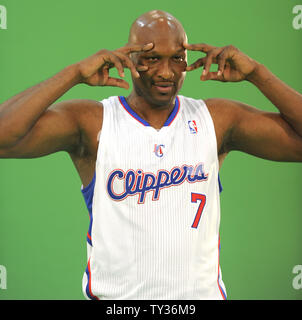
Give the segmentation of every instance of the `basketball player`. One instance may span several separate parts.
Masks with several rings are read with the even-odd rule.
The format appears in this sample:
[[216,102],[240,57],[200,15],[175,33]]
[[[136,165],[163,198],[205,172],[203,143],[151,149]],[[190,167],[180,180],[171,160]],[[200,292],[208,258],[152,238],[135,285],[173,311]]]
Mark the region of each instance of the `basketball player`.
[[[68,66],[52,77],[2,103],[0,111],[0,157],[5,158],[34,158],[60,151],[68,152],[81,178],[83,195],[89,211],[90,221],[87,237],[88,257],[87,267],[83,277],[83,293],[89,299],[226,299],[226,292],[219,265],[220,186],[219,181],[219,169],[226,155],[233,150],[239,150],[265,159],[298,162],[302,161],[302,96],[281,81],[264,66],[232,46],[216,47],[206,44],[188,44],[186,33],[179,21],[169,14],[161,11],[151,11],[138,18],[131,27],[128,44],[114,51],[102,50],[78,63]],[[276,113],[264,112],[240,102],[223,99],[198,100],[178,95],[187,72],[202,67],[201,81],[214,80],[226,82],[250,81],[279,109]],[[72,87],[82,83],[92,86],[116,86],[127,90],[129,86],[124,79],[124,68],[131,69],[133,90],[128,96],[110,97],[101,101],[73,100],[53,103]],[[187,67],[187,50],[201,51],[206,55]],[[117,68],[119,78],[112,78],[109,73],[111,68]],[[218,71],[209,71],[212,64],[218,64]]]

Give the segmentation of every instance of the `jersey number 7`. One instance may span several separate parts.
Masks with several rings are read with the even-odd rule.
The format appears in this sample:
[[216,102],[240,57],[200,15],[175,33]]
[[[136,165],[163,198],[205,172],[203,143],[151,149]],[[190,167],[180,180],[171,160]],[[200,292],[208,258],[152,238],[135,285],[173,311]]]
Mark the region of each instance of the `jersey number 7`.
[[191,193],[191,202],[195,203],[199,200],[200,202],[195,218],[191,227],[193,228],[197,228],[203,211],[206,203],[206,195],[202,194],[195,193]]

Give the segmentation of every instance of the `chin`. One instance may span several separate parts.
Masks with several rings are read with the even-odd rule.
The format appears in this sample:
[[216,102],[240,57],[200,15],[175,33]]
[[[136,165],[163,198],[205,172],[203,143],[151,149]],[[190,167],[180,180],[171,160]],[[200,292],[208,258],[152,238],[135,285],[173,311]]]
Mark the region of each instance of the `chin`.
[[172,94],[166,95],[160,95],[156,94],[158,95],[149,95],[147,100],[154,105],[161,106],[165,106],[171,103],[174,103],[175,97],[176,99],[176,94],[170,95]]
[[174,102],[178,92],[175,87],[172,92],[166,93],[162,93],[158,92],[151,87],[150,90],[142,90],[142,88],[137,87],[135,88],[136,93],[151,104],[155,106],[165,106]]
[[175,87],[174,90],[172,92],[166,93],[162,93],[158,92],[155,90],[151,90],[148,94],[150,98],[154,103],[154,104],[161,105],[166,105],[174,102],[178,92]]

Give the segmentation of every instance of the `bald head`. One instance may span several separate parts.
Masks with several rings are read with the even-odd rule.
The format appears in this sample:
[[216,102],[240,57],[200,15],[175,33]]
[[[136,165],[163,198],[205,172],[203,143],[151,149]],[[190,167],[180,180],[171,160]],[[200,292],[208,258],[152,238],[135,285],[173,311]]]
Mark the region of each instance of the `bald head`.
[[135,44],[144,44],[152,42],[159,37],[169,39],[172,37],[178,41],[182,43],[187,40],[186,34],[182,25],[175,17],[168,13],[163,11],[156,10],[152,10],[142,15],[135,20],[132,25],[130,31],[129,36],[128,43],[132,45]]
[[135,52],[131,53],[130,57],[136,68],[144,67],[144,71],[140,71],[140,78],[132,78],[134,89],[131,96],[136,96],[154,106],[169,106],[174,105],[176,96],[180,89],[183,83],[187,64],[186,51],[183,45],[187,40],[186,34],[183,27],[179,21],[169,13],[161,11],[155,10],[146,13],[137,18],[132,25],[130,31],[128,45],[143,47],[147,44],[154,44],[148,50],[140,52]]

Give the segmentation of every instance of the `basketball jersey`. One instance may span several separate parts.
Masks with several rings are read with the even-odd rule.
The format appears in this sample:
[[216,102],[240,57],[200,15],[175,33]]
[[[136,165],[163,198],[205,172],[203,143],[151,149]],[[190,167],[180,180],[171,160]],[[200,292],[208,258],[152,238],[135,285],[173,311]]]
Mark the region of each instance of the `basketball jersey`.
[[164,125],[159,131],[154,128],[131,109],[125,98],[115,96],[102,101],[103,107],[103,123],[99,138],[95,174],[90,184],[82,190],[90,216],[90,222],[87,238],[87,247],[88,263],[83,278],[83,292],[87,299],[128,299],[143,300],[226,299],[226,293],[221,274],[219,263],[220,242],[219,235],[220,213],[220,187],[216,137],[213,122],[206,105],[203,101],[177,95],[174,108]]

